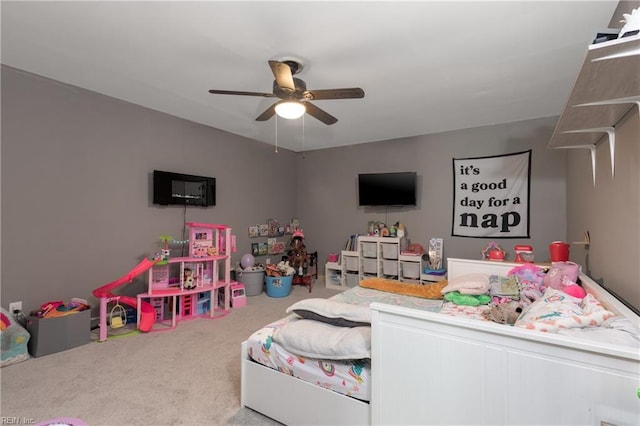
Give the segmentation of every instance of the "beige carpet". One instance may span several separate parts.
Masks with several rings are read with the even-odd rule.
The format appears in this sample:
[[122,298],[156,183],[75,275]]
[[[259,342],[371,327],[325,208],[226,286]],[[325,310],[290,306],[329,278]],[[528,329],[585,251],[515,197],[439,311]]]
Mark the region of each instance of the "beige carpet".
[[285,316],[285,309],[296,301],[310,297],[328,298],[338,292],[326,289],[318,281],[311,294],[303,286],[294,286],[290,296],[283,298],[271,298],[265,294],[247,297],[247,307],[232,310],[227,317],[216,319],[199,319],[181,322],[174,330],[139,334],[109,340],[103,343],[92,343],[62,352],[28,360],[22,363],[1,368],[1,417],[19,417],[24,425],[29,421],[38,422],[58,417],[75,417],[92,426],[113,425],[276,425],[274,421],[248,409],[240,409],[240,345],[251,333],[267,323]]

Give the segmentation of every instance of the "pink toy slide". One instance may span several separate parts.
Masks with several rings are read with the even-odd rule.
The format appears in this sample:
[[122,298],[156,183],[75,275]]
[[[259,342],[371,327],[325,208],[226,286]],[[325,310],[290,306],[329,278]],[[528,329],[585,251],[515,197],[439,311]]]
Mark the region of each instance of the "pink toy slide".
[[[126,296],[119,296],[112,293],[114,289],[131,282],[137,276],[145,272],[157,263],[161,259],[151,260],[145,258],[126,275],[110,283],[98,288],[93,291],[94,296],[101,299],[101,323],[103,314],[106,319],[106,304],[109,300],[118,298],[119,302],[128,305],[137,309],[137,298]],[[147,302],[141,301],[140,312],[140,321],[138,325],[138,329],[144,332],[150,331],[155,321],[155,311],[152,305]],[[103,328],[105,336],[99,340],[106,340],[106,328],[101,324],[101,328],[100,332],[102,336]],[[103,312],[103,303],[105,312]]]

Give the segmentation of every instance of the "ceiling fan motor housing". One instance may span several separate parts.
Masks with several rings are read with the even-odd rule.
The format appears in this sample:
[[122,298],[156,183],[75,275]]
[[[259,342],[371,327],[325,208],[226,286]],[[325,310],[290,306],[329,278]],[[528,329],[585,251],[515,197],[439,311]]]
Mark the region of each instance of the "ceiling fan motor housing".
[[281,88],[278,84],[276,80],[274,80],[273,85],[273,94],[282,99],[303,99],[303,93],[307,90],[306,83],[302,80],[297,78],[293,78],[294,83],[295,87],[295,91],[291,92],[285,89]]

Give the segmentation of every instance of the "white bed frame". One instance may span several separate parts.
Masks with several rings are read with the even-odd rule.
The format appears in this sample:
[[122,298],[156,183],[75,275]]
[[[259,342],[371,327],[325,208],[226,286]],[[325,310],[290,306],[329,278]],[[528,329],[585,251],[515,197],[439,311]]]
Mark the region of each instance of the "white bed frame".
[[[308,383],[253,362],[247,357],[246,342],[241,345],[241,404],[287,425],[436,424],[598,424],[602,423],[636,425],[640,416],[640,400],[637,394],[640,383],[640,355],[637,350],[501,325],[384,304],[374,303],[372,309],[372,396],[369,404]],[[448,278],[472,272],[503,274],[517,264],[476,260],[448,259]],[[581,275],[583,286],[610,310],[625,316],[640,325],[639,317],[586,276]]]

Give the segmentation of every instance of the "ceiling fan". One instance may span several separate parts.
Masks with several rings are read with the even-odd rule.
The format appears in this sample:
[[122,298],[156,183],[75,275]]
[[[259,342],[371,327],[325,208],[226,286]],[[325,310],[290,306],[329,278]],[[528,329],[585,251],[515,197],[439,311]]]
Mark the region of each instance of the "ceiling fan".
[[282,117],[292,119],[301,117],[305,112],[327,125],[335,124],[338,119],[310,102],[312,100],[326,100],[364,98],[364,91],[360,88],[347,88],[312,90],[307,90],[306,84],[302,79],[292,77],[303,69],[302,64],[294,60],[287,60],[281,61],[269,60],[269,65],[275,78],[272,93],[222,90],[211,89],[208,93],[217,94],[253,96],[272,98],[279,98],[280,100],[273,104],[257,117],[255,121],[266,121],[276,114]]

